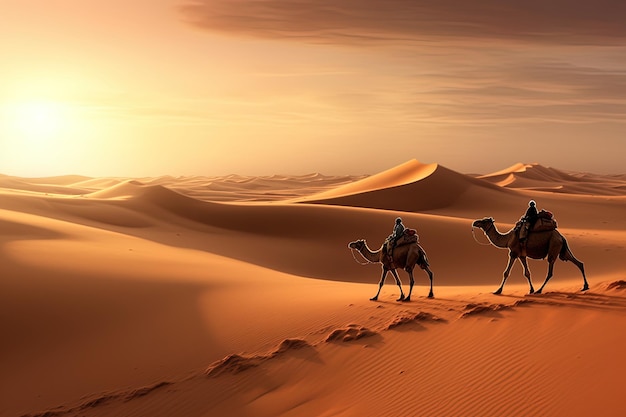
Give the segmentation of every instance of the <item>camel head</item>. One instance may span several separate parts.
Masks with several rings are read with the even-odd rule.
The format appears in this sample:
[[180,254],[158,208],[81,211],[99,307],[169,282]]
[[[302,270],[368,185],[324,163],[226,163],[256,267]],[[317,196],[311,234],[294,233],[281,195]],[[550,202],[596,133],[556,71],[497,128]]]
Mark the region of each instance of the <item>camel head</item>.
[[361,251],[366,245],[366,243],[364,239],[359,239],[359,240],[352,242],[351,241],[348,245],[349,248],[354,249]]
[[491,217],[485,217],[485,218],[473,221],[472,227],[477,227],[482,229],[486,231],[487,230],[491,227],[492,227],[494,223],[494,219]]

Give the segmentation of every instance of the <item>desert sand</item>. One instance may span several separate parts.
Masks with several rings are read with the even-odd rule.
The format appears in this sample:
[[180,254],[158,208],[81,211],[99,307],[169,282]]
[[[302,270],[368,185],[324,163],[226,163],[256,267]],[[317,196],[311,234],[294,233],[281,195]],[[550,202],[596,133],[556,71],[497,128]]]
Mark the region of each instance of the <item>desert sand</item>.
[[[0,177],[0,416],[7,416],[255,416],[625,416],[623,393],[626,377],[626,176],[567,172],[535,164],[518,164],[495,173],[464,174],[439,164],[411,161],[372,176],[278,175],[270,177],[226,176],[220,177],[90,178],[77,175],[46,178]],[[530,199],[553,214],[574,255],[584,263],[590,290],[581,292],[583,280],[574,264],[557,261],[554,275],[542,294],[530,294],[520,265],[516,263],[501,296],[491,294],[500,284],[508,252],[490,245],[481,230],[471,230],[473,220],[491,216],[501,231],[509,230],[524,212]],[[390,276],[377,302],[369,300],[377,291],[381,265],[367,263],[347,248],[348,242],[364,238],[372,249],[378,249],[393,227],[397,215],[418,232],[434,273],[434,298],[428,298],[428,276],[418,269],[411,303],[396,302],[400,292]],[[545,278],[548,264],[542,260],[529,260],[533,282],[537,288]],[[405,292],[408,288],[407,274],[399,270]]]

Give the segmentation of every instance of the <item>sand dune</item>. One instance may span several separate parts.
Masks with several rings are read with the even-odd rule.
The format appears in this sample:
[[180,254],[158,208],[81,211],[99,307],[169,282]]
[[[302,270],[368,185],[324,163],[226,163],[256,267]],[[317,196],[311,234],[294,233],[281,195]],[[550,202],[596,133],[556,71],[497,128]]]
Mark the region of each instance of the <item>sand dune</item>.
[[415,212],[423,212],[459,206],[469,209],[484,207],[486,202],[501,204],[505,202],[508,190],[495,186],[488,182],[479,180],[459,173],[437,164],[422,164],[417,161],[412,160],[398,167],[333,190],[306,197],[296,201],[324,204]]
[[294,176],[277,175],[256,177],[233,175],[213,177],[163,177],[146,181],[147,184],[162,185],[198,199],[208,201],[239,201],[262,202],[282,200],[300,197],[304,194],[311,194],[334,188],[343,184],[350,183],[363,177],[359,176],[328,176],[318,173],[313,173],[304,175]]
[[[76,176],[35,179],[0,176],[0,334],[0,416],[290,416],[595,415],[618,416],[626,412],[619,395],[626,378],[623,328],[626,323],[626,197],[620,193],[624,177],[566,172],[533,164],[519,164],[495,173],[477,176],[461,174],[443,166],[411,161],[373,176],[279,175],[263,177],[232,175],[219,177],[91,178]],[[486,236],[470,228],[473,219],[493,215],[500,230],[507,230],[522,215],[530,198],[555,214],[574,254],[584,261],[591,289],[581,294],[582,279],[576,267],[559,261],[545,294],[529,296],[520,266],[515,266],[502,297],[494,296],[507,260],[506,252],[483,244]],[[427,299],[428,277],[418,269],[412,303],[397,303],[398,289],[390,278],[377,303],[368,300],[376,291],[381,268],[347,249],[348,241],[364,238],[375,251],[390,232],[396,215],[417,230],[434,272],[434,299]],[[547,269],[545,261],[530,261],[533,283],[541,285]],[[399,271],[406,290],[407,274]]]
[[536,191],[543,191],[572,194],[577,195],[581,194],[598,195],[625,195],[626,183],[621,176],[601,176],[590,174],[584,174],[569,173],[553,168],[544,167],[538,164],[526,164],[518,163],[504,170],[485,175],[477,176],[477,178],[482,179],[503,187]]
[[69,195],[78,195],[88,193],[89,189],[74,187],[70,185],[59,184],[52,181],[47,182],[35,181],[6,176],[2,176],[0,179],[0,189],[4,189],[24,192],[50,194]]
[[350,183],[345,185],[314,196],[313,198],[320,199],[346,196],[400,186],[421,180],[432,174],[438,168],[437,164],[423,164],[416,160],[410,160],[405,163],[380,173],[365,178],[359,181]]

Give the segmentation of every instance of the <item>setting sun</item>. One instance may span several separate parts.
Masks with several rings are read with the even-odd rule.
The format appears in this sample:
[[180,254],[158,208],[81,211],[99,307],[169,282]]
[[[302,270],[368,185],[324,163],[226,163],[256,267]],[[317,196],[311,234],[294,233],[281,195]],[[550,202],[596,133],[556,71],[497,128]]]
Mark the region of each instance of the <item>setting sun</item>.
[[51,101],[39,100],[33,100],[31,101],[24,101],[7,106],[7,121],[10,137],[21,142],[21,146],[29,148],[35,146],[39,146],[55,140],[68,125],[69,121],[67,107],[61,103]]
[[[85,153],[85,146],[95,144],[98,137],[97,133],[89,133],[97,130],[93,125],[93,121],[83,109],[75,104],[66,101],[36,98],[38,99],[17,99],[7,100],[0,104],[0,164],[5,169],[15,172],[21,172],[33,175],[43,175],[47,173],[60,171],[65,167],[80,159]],[[90,138],[90,142],[85,142],[84,137]]]

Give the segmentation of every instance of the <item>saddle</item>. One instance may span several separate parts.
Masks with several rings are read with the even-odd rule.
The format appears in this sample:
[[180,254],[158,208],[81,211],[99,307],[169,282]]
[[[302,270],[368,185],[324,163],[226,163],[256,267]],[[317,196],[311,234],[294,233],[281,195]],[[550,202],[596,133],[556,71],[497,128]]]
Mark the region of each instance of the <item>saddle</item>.
[[[419,240],[419,236],[415,229],[409,229],[405,229],[403,234],[395,243],[392,250],[398,247],[413,243],[417,243]],[[383,247],[385,253],[389,255],[391,254],[389,249],[392,248],[393,237],[391,234],[385,241]]]
[[550,212],[542,209],[538,212],[537,216],[537,220],[533,226],[532,231],[540,231],[553,230],[557,228],[557,223],[553,216],[554,215]]
[[419,235],[417,235],[417,233],[415,229],[405,229],[403,234],[396,242],[396,247],[412,243],[417,243],[419,240]]
[[517,232],[520,239],[525,239],[529,233],[547,231],[555,230],[557,227],[557,223],[553,216],[554,215],[550,212],[542,209],[538,212],[536,220],[530,229],[527,219],[523,218],[516,223],[515,230]]

